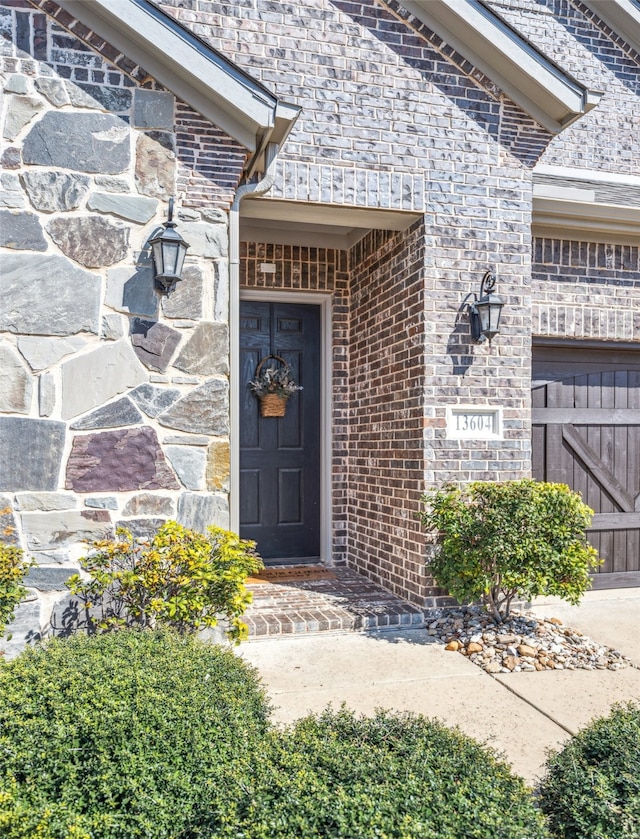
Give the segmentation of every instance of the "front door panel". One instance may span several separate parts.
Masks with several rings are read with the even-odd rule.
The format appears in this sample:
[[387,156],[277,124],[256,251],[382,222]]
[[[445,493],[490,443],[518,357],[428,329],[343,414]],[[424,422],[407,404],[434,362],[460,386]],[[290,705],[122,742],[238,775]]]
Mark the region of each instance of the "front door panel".
[[[313,305],[241,301],[240,354],[241,395],[240,428],[240,533],[243,538],[255,540],[262,558],[270,562],[317,559],[320,554],[320,309]],[[296,382],[304,388],[288,400],[286,415],[282,418],[260,417],[259,403],[247,384],[255,377],[258,363],[267,355],[278,355],[286,361]]]

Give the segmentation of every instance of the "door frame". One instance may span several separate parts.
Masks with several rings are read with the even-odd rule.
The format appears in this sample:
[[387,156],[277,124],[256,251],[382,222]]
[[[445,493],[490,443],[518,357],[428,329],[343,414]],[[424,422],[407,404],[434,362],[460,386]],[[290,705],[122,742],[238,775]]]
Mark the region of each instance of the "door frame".
[[[320,561],[327,566],[332,564],[332,366],[332,294],[273,290],[269,289],[240,289],[239,300],[249,300],[263,302],[318,305],[320,309],[321,350],[320,367],[320,552]],[[231,370],[237,372],[231,376],[230,387],[231,426],[230,431],[231,464],[230,483],[230,528],[239,534],[240,443],[238,430],[240,421],[239,340],[239,310],[231,329]]]

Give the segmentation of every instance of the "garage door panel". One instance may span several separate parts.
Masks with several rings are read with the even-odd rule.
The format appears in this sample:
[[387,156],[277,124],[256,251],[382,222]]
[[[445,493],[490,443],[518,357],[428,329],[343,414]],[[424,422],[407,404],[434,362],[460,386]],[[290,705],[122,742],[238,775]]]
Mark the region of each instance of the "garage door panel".
[[[588,537],[604,561],[599,571],[600,586],[613,585],[640,584],[640,351],[632,364],[615,364],[612,357],[601,354],[608,362],[598,371],[596,354],[582,364],[575,353],[568,357],[575,359],[575,374],[564,375],[561,381],[542,381],[541,368],[546,375],[554,369],[567,371],[569,361],[552,363],[546,358],[542,368],[534,362],[534,386],[532,392],[533,420],[532,444],[533,456],[532,470],[535,478],[565,483],[581,493],[586,503],[597,512]],[[621,584],[622,578],[633,582]],[[541,384],[535,384],[536,373]]]

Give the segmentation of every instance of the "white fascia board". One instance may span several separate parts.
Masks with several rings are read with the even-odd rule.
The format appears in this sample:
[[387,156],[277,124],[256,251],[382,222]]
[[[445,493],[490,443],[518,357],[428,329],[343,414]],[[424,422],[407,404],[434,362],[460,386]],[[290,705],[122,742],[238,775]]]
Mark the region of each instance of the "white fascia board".
[[[267,141],[282,142],[300,109],[279,103],[274,95],[147,0],[57,0],[60,6],[115,47],[125,56],[138,64],[163,85],[251,152],[257,152]],[[280,121],[277,139],[272,137],[277,116]]]
[[597,203],[581,200],[572,200],[566,197],[551,197],[534,186],[532,226],[534,235],[548,235],[554,238],[563,238],[569,235],[573,238],[598,236],[600,241],[619,241],[640,244],[640,207],[632,206]]
[[518,105],[552,133],[556,134],[596,105],[603,94],[588,89],[566,74],[523,38],[495,13],[477,0],[403,0],[402,5],[416,18],[425,24],[495,83]]
[[573,167],[544,164],[537,164],[533,170],[534,180],[537,174],[544,175],[548,175],[568,180],[593,181],[631,186],[640,186],[640,176],[614,173],[602,170],[585,169]]
[[609,26],[637,52],[640,53],[640,4],[634,0],[584,0],[585,4],[595,12],[601,20]]

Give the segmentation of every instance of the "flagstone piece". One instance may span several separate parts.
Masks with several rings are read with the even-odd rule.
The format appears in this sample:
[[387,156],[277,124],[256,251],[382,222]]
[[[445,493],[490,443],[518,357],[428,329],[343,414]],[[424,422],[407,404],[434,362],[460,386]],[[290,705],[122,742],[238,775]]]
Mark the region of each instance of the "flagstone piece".
[[163,489],[178,489],[180,485],[167,463],[154,430],[147,427],[128,429],[122,429],[75,437],[67,465],[65,488],[80,492],[102,492]]

